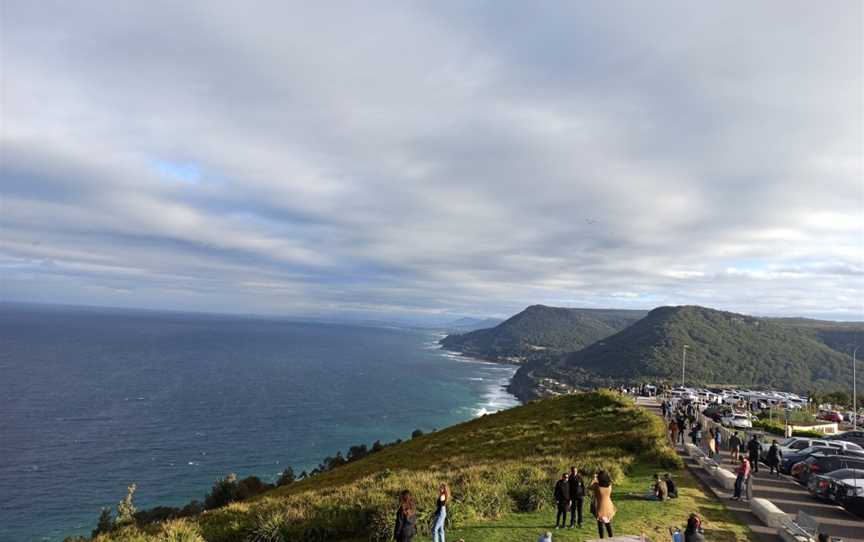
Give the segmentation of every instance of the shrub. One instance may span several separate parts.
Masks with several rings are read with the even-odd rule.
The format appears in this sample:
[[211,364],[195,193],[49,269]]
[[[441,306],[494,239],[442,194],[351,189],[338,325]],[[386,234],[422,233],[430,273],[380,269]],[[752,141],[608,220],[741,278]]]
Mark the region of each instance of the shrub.
[[185,522],[178,522],[174,521],[163,525],[162,529],[157,538],[157,542],[205,542],[199,531],[196,527]]
[[217,480],[212,488],[210,493],[205,497],[204,508],[208,510],[222,507],[238,499],[237,492],[237,479],[236,474],[232,473],[222,479]]
[[111,507],[103,507],[97,522],[97,527],[91,532],[91,537],[95,537],[101,533],[108,533],[114,528],[115,524]]
[[277,487],[288,485],[294,482],[296,478],[293,470],[291,467],[287,467],[280,475],[276,483]]
[[127,489],[127,495],[117,504],[117,516],[114,524],[118,526],[134,523],[136,510],[133,501],[134,492],[136,491],[136,483],[131,483]]

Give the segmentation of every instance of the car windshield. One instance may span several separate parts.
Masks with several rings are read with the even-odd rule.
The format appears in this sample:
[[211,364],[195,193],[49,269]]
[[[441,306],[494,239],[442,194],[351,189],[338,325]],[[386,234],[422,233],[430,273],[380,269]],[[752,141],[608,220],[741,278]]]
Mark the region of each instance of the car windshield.
[[864,470],[858,469],[843,468],[844,469],[835,470],[827,474],[832,478],[839,479],[853,479],[857,478],[864,479]]

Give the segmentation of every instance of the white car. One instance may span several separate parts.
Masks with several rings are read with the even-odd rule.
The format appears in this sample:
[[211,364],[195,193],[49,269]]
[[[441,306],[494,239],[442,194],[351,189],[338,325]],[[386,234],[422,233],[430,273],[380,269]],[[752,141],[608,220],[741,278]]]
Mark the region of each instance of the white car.
[[722,425],[740,429],[752,429],[752,422],[750,416],[746,414],[734,413],[732,415],[721,417],[721,423]]

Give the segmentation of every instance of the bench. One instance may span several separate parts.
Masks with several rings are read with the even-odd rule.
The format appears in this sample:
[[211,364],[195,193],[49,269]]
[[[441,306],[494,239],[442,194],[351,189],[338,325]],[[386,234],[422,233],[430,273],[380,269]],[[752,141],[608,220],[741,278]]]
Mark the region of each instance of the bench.
[[690,457],[697,459],[705,456],[705,453],[697,446],[691,443],[687,443],[684,447],[687,454]]
[[797,515],[795,519],[787,519],[778,529],[778,533],[783,540],[789,542],[815,542],[818,538],[820,526],[817,519],[802,511],[798,511]]
[[734,490],[736,475],[722,468],[718,468],[716,469],[712,469],[708,471],[711,476],[717,481],[718,481],[723,488],[730,491]]
[[788,515],[781,510],[773,503],[769,500],[764,498],[753,498],[750,502],[750,506],[751,512],[755,515],[767,526],[775,528],[782,528],[787,522],[791,521]]

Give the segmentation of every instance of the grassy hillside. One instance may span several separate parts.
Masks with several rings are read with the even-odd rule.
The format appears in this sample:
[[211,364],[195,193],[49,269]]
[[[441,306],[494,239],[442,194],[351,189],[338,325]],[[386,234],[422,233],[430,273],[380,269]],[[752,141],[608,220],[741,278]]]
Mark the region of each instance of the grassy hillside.
[[823,343],[830,348],[836,351],[851,356],[852,349],[857,345],[864,344],[864,322],[841,322],[818,320],[802,318],[777,318],[771,320],[781,325],[800,332]]
[[560,308],[534,305],[494,327],[447,337],[440,342],[445,348],[488,359],[503,361],[518,362],[557,355],[578,350],[598,340],[605,338],[626,327],[645,315],[644,311]]
[[[613,473],[620,516],[616,524],[619,533],[644,531],[658,541],[668,524],[681,524],[690,511],[700,511],[709,518],[708,528],[715,530],[713,540],[746,540],[746,530],[732,522],[722,505],[706,498],[686,471],[677,471],[683,497],[661,505],[640,499],[647,490],[650,473],[657,469],[680,468],[680,459],[666,446],[661,420],[610,392],[595,392],[539,401],[484,417],[399,444],[323,474],[277,489],[257,498],[163,525],[127,527],[96,538],[101,542],[175,540],[215,542],[257,540],[389,540],[398,492],[406,487],[418,496],[420,539],[427,538],[436,485],[443,481],[450,483],[454,499],[449,511],[451,540],[461,536],[472,542],[534,539],[553,522],[552,483],[572,463],[591,473],[600,467]],[[592,533],[590,520],[581,532],[561,532],[556,540],[582,540]]]
[[520,368],[522,380],[529,371],[535,382],[545,377],[575,385],[593,381],[626,380],[669,380],[676,383],[680,378],[683,345],[689,345],[687,357],[687,383],[759,385],[802,392],[846,388],[851,378],[850,359],[811,337],[769,320],[694,306],[659,307],[637,323],[610,337],[554,362]]

